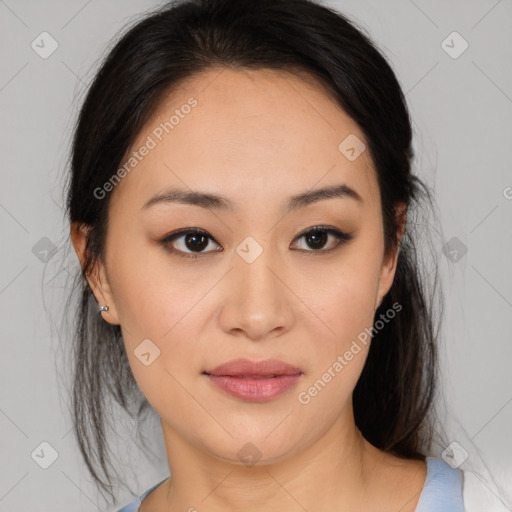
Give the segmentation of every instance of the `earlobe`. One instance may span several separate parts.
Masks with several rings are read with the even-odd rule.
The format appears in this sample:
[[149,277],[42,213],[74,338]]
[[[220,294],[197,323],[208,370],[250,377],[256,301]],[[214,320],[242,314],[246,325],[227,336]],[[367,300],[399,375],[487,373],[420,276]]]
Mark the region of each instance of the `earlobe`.
[[113,325],[118,325],[120,324],[116,307],[111,287],[107,279],[105,266],[101,262],[97,262],[93,269],[92,274],[86,278],[98,304],[98,312],[104,320]]
[[[91,289],[98,304],[98,312],[104,320],[113,325],[118,325],[120,324],[111,287],[108,283],[105,266],[98,260],[88,272],[86,278]],[[81,266],[83,270],[86,262],[86,249],[87,239],[90,227],[83,224],[76,223],[72,223],[70,229],[70,237]]]

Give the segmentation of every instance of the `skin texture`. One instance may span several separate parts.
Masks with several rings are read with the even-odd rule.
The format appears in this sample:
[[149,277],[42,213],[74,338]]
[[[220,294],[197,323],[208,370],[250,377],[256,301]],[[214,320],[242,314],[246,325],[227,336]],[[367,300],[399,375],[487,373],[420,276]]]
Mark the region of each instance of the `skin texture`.
[[[193,97],[199,103],[160,141],[156,145],[114,189],[110,204],[105,266],[100,263],[88,280],[99,304],[107,304],[110,310],[101,314],[105,321],[121,325],[129,361],[139,387],[160,416],[172,479],[163,483],[142,502],[141,512],[200,510],[362,511],[414,511],[425,480],[426,468],[424,461],[407,461],[381,452],[364,440],[353,419],[352,393],[363,368],[369,344],[358,353],[308,404],[301,404],[296,397],[316,382],[372,323],[375,310],[393,282],[398,252],[385,259],[379,187],[368,150],[351,162],[337,147],[351,133],[367,144],[361,130],[313,79],[269,70],[237,70],[216,68],[190,78],[166,97],[133,144],[132,151],[141,147],[159,124]],[[299,367],[304,372],[296,386],[266,403],[251,403],[232,397],[211,384],[202,372],[239,356],[255,360],[277,358]],[[143,203],[170,186],[222,195],[236,203],[236,212],[210,210],[194,205],[161,202],[143,211]],[[212,238],[196,260],[169,253],[160,240],[176,230],[193,227],[204,229]],[[346,184],[360,193],[362,203],[348,197],[325,199],[284,215],[280,211],[290,196],[334,184]],[[355,235],[353,240],[324,253],[298,234],[321,223]],[[133,352],[144,339],[150,339],[161,353],[149,366],[143,365]],[[235,250],[250,235],[264,251],[250,264]],[[248,467],[236,454],[250,441],[262,455],[257,464]],[[77,254],[82,261],[86,230],[74,224],[70,233]],[[172,242],[173,247],[194,255],[194,244],[186,246],[184,236]],[[338,241],[330,235],[321,249],[335,248]],[[402,235],[406,216],[404,207],[399,211]]]

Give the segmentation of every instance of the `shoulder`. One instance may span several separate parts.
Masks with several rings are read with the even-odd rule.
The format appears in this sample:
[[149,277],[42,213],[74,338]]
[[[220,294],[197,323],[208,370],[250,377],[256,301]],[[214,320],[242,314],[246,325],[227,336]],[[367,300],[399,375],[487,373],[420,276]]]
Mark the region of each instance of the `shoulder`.
[[465,512],[463,500],[463,472],[459,469],[455,469],[442,460],[433,457],[427,456],[422,459],[406,459],[387,453],[381,455],[380,463],[382,479],[376,493],[387,498],[390,503],[402,504],[400,510],[411,512]]
[[427,469],[427,474],[424,486],[418,502],[416,512],[465,512],[463,500],[463,471],[452,467],[442,460],[431,457],[426,457]]
[[137,512],[139,508],[141,502],[141,498],[137,498],[137,499],[130,503],[124,506],[116,512]]
[[150,493],[161,484],[169,478],[167,478],[157,483],[148,489],[141,495],[133,501],[124,506],[116,512],[139,512],[139,509],[142,502],[148,495]]

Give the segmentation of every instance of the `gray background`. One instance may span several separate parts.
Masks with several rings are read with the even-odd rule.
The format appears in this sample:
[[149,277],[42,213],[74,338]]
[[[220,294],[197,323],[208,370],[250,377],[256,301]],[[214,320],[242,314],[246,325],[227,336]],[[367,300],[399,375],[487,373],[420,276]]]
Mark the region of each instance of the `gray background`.
[[[507,510],[501,501],[512,499],[512,376],[512,274],[510,267],[512,244],[512,1],[340,0],[326,3],[340,9],[369,33],[388,56],[405,91],[415,129],[416,172],[434,187],[443,231],[436,245],[446,298],[442,354],[447,442],[457,441],[470,455],[460,467],[466,471],[467,510],[483,510],[476,487],[495,500],[485,510]],[[61,209],[70,135],[82,94],[111,38],[129,19],[160,4],[154,1],[0,1],[0,39],[3,60],[0,70],[1,148],[0,224],[1,228],[0,309],[2,331],[0,369],[0,512],[32,511],[107,510],[92,485],[73,438],[64,390],[62,344],[66,342],[57,325],[66,295],[67,271],[77,268],[76,256],[69,252],[68,229]],[[169,474],[157,421],[152,421],[147,433],[157,458],[145,460],[132,439],[134,425],[119,417],[119,457],[132,467],[129,482],[138,494]],[[55,52],[44,60],[30,45],[45,30],[59,43]],[[42,448],[47,457],[54,450],[58,458],[45,470],[35,461]],[[462,48],[462,41],[449,35],[456,30],[470,46],[456,59],[452,54]],[[126,491],[120,503],[134,499]]]

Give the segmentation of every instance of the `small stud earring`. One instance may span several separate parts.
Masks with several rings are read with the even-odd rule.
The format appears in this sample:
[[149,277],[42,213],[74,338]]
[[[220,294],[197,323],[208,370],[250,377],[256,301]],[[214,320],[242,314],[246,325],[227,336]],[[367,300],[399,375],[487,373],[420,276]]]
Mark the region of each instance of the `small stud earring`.
[[101,305],[99,309],[99,313],[109,311],[109,309],[108,305]]

